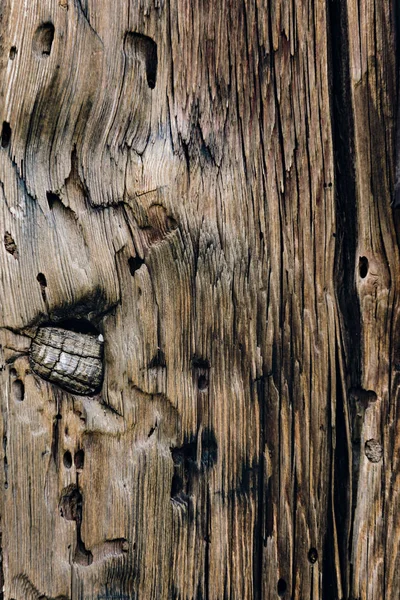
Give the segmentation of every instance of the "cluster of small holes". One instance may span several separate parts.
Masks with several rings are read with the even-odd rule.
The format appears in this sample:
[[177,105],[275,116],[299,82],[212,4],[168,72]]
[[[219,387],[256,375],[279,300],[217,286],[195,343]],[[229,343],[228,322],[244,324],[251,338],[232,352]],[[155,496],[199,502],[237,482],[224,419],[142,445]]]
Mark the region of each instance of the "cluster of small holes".
[[74,465],[77,470],[83,469],[84,463],[84,450],[80,448],[75,454],[72,460],[72,455],[69,450],[65,451],[63,458],[63,463],[66,469],[70,469]]

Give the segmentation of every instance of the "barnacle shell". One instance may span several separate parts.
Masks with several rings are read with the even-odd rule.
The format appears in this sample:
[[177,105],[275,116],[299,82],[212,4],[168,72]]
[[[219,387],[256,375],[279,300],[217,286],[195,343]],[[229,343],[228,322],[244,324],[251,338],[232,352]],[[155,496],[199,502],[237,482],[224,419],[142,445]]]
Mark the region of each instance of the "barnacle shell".
[[41,327],[31,345],[30,354],[30,364],[33,371],[42,378],[51,382],[72,393],[83,395],[93,394],[100,389],[103,377],[103,343],[95,335],[78,333],[68,330],[55,327]]

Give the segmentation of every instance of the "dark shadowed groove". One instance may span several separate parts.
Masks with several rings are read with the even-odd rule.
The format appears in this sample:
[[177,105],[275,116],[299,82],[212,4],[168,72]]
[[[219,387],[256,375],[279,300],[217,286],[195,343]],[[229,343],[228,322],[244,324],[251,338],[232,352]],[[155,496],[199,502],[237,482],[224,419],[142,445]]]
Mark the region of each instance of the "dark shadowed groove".
[[[3,600],[4,598],[3,588],[4,584],[3,562],[2,543],[2,534],[0,529],[0,600]],[[0,520],[0,524],[1,526],[1,522]]]
[[[343,396],[342,389],[360,385],[360,350],[361,328],[360,309],[355,284],[357,238],[358,234],[357,221],[356,186],[354,155],[354,124],[350,80],[349,53],[349,37],[347,13],[347,3],[342,0],[329,0],[329,39],[331,55],[330,65],[331,105],[333,129],[333,146],[335,162],[335,176],[336,238],[334,284],[340,319],[341,334],[339,338],[343,340],[343,348],[336,347],[336,354],[341,353],[345,359],[346,382],[341,381],[338,360],[336,365],[337,375],[336,417],[337,421],[334,461],[334,491],[333,504],[328,514],[328,539],[332,539],[329,532],[336,525],[341,570],[344,590],[350,585],[347,579],[350,549],[349,544],[349,526],[353,519],[349,483],[351,458],[348,454],[346,415],[345,405],[347,398]],[[337,588],[338,582],[333,580],[335,571],[333,567],[333,548],[327,544],[325,550],[327,554],[324,563],[324,591],[328,600]],[[357,481],[353,481],[353,494],[356,493]],[[336,523],[331,522],[335,514]]]

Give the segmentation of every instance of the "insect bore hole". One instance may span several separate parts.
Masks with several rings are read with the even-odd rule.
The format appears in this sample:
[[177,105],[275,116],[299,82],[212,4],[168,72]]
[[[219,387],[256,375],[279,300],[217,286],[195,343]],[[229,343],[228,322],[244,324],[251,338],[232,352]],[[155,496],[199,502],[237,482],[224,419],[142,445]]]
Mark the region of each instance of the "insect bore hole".
[[17,52],[17,50],[16,46],[12,46],[10,49],[9,54],[9,58],[10,60],[14,60],[16,56]]
[[63,459],[63,463],[65,467],[65,468],[70,469],[72,466],[72,457],[71,452],[67,450],[64,454]]
[[83,469],[84,465],[84,451],[82,448],[75,453],[74,460],[74,462],[76,469]]
[[126,56],[139,57],[144,61],[147,84],[150,89],[154,89],[156,85],[158,61],[157,48],[156,42],[151,38],[143,34],[136,32],[127,32],[125,36],[124,49]]
[[145,260],[139,257],[140,256],[136,256],[134,257],[130,257],[128,260],[128,264],[131,275],[134,276],[136,271],[144,264]]
[[47,281],[45,276],[43,273],[39,273],[37,276],[37,280],[42,287],[47,287]]
[[7,148],[9,145],[11,139],[11,135],[12,131],[9,122],[4,121],[2,125],[1,138],[1,144],[2,148]]
[[309,549],[308,555],[308,559],[311,564],[315,564],[317,562],[318,558],[318,553],[316,548],[313,547]]
[[12,384],[13,395],[15,400],[18,402],[22,402],[24,399],[24,394],[25,390],[24,389],[24,385],[22,381],[18,379],[16,379]]
[[60,203],[60,197],[55,193],[51,191],[47,191],[46,194],[47,199],[48,203],[50,209],[53,209],[54,206],[57,202]]
[[359,272],[360,278],[364,279],[367,276],[369,267],[369,262],[367,258],[368,257],[362,256],[359,260]]
[[277,589],[278,596],[282,597],[286,593],[287,587],[286,581],[282,578],[278,580]]
[[198,388],[200,391],[204,391],[207,390],[208,386],[208,378],[206,377],[207,376],[203,374],[199,376],[198,381]]
[[33,50],[36,55],[42,58],[46,58],[50,55],[54,38],[54,34],[55,30],[53,23],[47,22],[38,27],[34,35],[33,42]]

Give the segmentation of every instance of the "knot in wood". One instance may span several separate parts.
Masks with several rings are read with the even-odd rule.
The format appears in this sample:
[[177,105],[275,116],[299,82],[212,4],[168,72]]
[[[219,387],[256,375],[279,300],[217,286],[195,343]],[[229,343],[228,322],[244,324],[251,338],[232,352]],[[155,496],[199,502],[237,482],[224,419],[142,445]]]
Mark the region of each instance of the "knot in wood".
[[31,345],[30,354],[30,364],[33,371],[42,378],[72,393],[82,395],[90,395],[100,391],[103,377],[103,342],[96,335],[79,333],[56,327],[41,327]]

